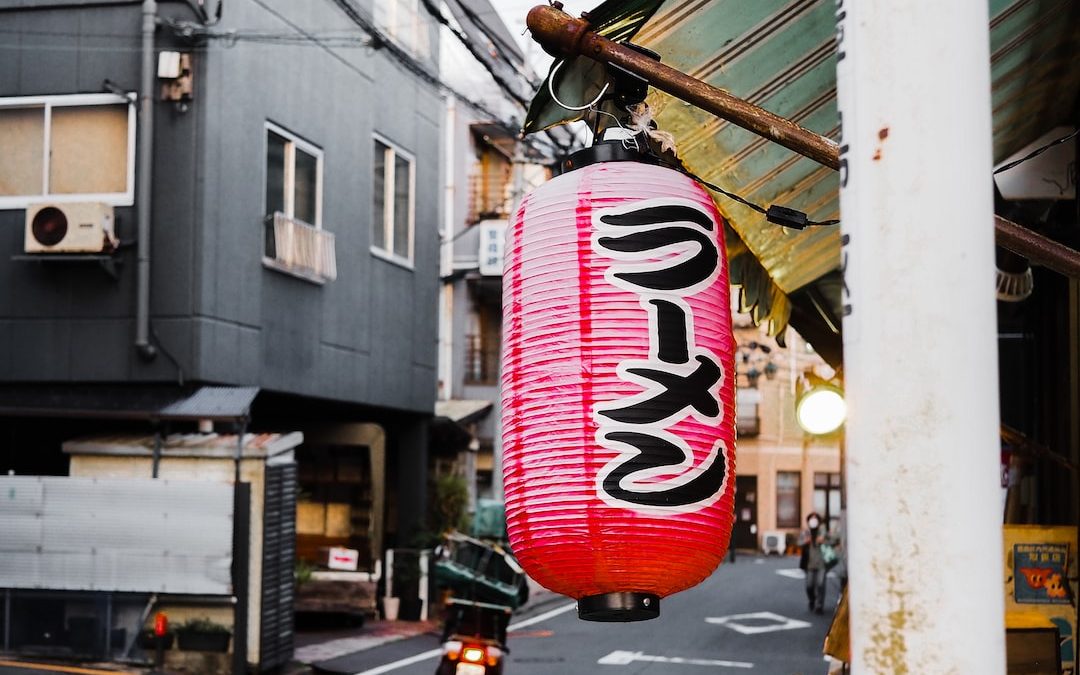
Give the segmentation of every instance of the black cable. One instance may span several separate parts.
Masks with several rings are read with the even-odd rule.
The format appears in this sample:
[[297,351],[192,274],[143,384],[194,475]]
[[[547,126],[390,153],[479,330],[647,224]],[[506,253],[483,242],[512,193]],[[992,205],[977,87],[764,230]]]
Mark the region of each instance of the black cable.
[[1037,149],[1025,156],[998,168],[992,173],[995,175],[1011,169],[1041,154],[1055,146],[1065,142],[1074,137],[1080,132],[1080,127],[1076,130]]
[[[435,19],[439,23],[446,27],[466,48],[473,56],[486,70],[503,92],[523,107],[528,107],[529,99],[516,91],[512,84],[505,81],[486,60],[469,37],[453,26],[450,22],[433,3],[432,0],[420,0],[424,7]],[[496,46],[496,51],[502,56],[501,52]]]
[[703,179],[684,167],[680,167],[681,171],[688,176],[706,187],[750,208],[755,211],[765,216],[768,221],[782,226],[800,230],[810,227],[829,226],[839,224],[840,220],[834,219],[823,221],[815,221],[809,220],[807,214],[799,210],[777,205],[772,205],[767,208],[763,207]]

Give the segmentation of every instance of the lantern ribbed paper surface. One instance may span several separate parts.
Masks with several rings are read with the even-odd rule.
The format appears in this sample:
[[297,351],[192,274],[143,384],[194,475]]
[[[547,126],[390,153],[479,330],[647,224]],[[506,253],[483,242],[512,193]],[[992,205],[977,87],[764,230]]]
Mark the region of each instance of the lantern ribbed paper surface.
[[[508,236],[504,291],[503,415],[504,478],[509,536],[513,550],[530,576],[549,589],[579,599],[583,618],[630,620],[655,616],[658,599],[699,583],[715,569],[726,551],[733,518],[734,464],[734,365],[723,223],[710,197],[696,182],[673,170],[635,162],[606,162],[568,172],[541,186],[523,201]],[[586,616],[582,602],[598,600],[612,612]]]

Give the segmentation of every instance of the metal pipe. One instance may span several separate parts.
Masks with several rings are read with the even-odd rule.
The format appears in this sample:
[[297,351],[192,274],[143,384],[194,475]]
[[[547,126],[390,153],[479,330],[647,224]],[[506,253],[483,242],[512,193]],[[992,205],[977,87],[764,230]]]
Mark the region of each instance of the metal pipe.
[[150,247],[152,204],[152,174],[154,126],[153,119],[154,88],[156,72],[155,67],[154,38],[157,22],[157,4],[155,0],[142,0],[142,34],[140,85],[140,105],[138,131],[137,188],[136,204],[137,208],[137,270],[136,329],[135,348],[142,359],[149,361],[155,358],[157,350],[150,342],[149,317],[150,295]]
[[159,476],[159,471],[162,449],[162,437],[161,430],[155,427],[154,439],[154,443],[152,455],[152,478],[156,480]]
[[995,214],[994,219],[996,242],[999,246],[1026,257],[1031,261],[1072,279],[1080,279],[1080,252],[1066,246]]
[[587,20],[577,19],[554,7],[544,5],[535,7],[528,13],[527,24],[532,36],[550,54],[558,58],[570,58],[583,55],[603,63],[617,65],[644,78],[653,86],[750,131],[835,170],[840,169],[839,148],[834,141],[802,127],[794,122],[759,107],[590,31]]

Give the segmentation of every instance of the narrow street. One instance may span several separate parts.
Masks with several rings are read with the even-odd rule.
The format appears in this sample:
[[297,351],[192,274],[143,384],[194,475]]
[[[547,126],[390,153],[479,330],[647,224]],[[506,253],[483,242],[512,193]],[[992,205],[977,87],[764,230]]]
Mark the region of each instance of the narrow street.
[[[696,673],[706,668],[720,672],[751,672],[766,675],[820,675],[828,669],[820,650],[839,591],[839,581],[830,577],[826,616],[809,613],[796,558],[742,556],[734,564],[726,563],[700,586],[663,601],[659,620],[629,624],[602,624],[579,621],[574,614],[572,601],[553,599],[514,620],[509,638],[510,654],[506,669],[507,675],[572,675],[596,671],[616,675]],[[392,672],[401,675],[429,675],[435,671],[438,637],[426,635],[316,664],[317,672],[374,675]]]

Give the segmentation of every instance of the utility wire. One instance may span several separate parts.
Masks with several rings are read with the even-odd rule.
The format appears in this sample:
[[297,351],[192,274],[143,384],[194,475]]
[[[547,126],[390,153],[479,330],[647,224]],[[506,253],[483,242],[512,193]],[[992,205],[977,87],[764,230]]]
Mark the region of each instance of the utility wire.
[[[431,0],[420,0],[426,10],[435,18],[437,22],[445,26],[458,41],[462,43],[479,63],[484,67],[503,92],[519,104],[526,107],[530,101],[518,92],[512,84],[507,82],[492,66],[484,57],[472,40],[464,33],[452,25],[448,18],[444,16]],[[496,51],[506,61],[505,56],[496,46]]]
[[995,175],[1011,169],[1045,152],[1051,148],[1067,141],[1076,136],[1080,131],[1080,127],[1072,132],[1047,144],[1016,160],[1000,167],[992,173]]

